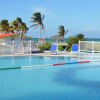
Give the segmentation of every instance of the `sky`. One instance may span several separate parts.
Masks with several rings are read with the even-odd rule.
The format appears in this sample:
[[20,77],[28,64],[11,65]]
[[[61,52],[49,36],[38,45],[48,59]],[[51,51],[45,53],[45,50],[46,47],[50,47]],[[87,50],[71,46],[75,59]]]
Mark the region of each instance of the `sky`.
[[58,33],[58,26],[63,25],[68,32],[65,37],[69,38],[67,37],[78,35],[76,34],[80,33],[84,34],[86,38],[100,38],[100,0],[0,0],[0,20],[6,19],[10,21],[8,22],[11,22],[17,18],[15,17],[21,17],[24,23],[25,22],[29,28],[29,30],[27,34],[29,36],[35,37],[39,37],[39,31],[38,27],[35,31],[32,27],[31,29],[30,27],[33,23],[29,22],[31,21],[32,14],[38,11],[41,12],[42,15],[45,15],[44,21],[43,22],[45,26],[45,31],[42,35],[42,37],[48,37],[48,38],[54,35],[57,35]]

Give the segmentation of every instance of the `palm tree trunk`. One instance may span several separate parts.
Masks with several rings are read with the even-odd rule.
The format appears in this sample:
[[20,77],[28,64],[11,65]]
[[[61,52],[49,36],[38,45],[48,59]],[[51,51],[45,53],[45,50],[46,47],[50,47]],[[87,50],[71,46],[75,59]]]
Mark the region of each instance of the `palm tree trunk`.
[[21,42],[23,37],[23,32],[21,35]]
[[23,33],[21,31],[20,36],[20,41],[22,41],[23,37]]
[[40,27],[40,37],[39,41],[41,41],[41,33],[42,29],[41,31],[41,25]]

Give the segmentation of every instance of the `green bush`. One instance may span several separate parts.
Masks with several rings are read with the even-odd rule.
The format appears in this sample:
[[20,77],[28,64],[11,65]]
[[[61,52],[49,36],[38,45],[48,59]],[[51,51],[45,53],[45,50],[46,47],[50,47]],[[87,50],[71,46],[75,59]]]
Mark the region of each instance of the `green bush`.
[[[45,43],[47,44],[44,44],[40,46],[39,45],[39,49],[43,51],[46,50],[50,50],[51,46],[51,44],[49,43]],[[63,45],[59,45],[58,48],[58,50],[63,51],[64,49]]]
[[51,44],[50,43],[46,43],[44,44],[40,46],[39,45],[39,49],[44,51],[45,50],[50,50],[51,46]]
[[59,45],[58,48],[58,50],[63,51],[64,50],[63,45]]
[[75,36],[69,37],[67,41],[68,47],[68,51],[71,51],[72,44],[78,44],[79,42],[80,41],[85,40],[84,35],[80,33],[81,34],[79,34]]

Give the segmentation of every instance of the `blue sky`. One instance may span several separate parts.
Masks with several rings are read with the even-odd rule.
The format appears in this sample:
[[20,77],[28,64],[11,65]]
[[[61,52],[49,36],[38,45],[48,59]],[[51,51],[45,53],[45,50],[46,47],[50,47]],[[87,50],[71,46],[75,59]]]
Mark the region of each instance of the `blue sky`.
[[[44,23],[45,27],[45,33],[42,34],[42,37],[50,37],[57,34],[58,30],[58,26],[60,25],[64,25],[66,30],[68,29],[69,31],[66,35],[65,37],[74,36],[79,33],[83,33],[85,36],[86,37],[99,38],[100,36],[100,0],[0,0],[0,20],[4,19],[8,19],[10,23],[12,21],[17,17],[21,17],[22,19],[28,26],[29,27],[32,25],[30,17],[31,17],[34,12],[39,11],[43,14],[45,15]],[[31,27],[27,35],[35,37],[39,37],[39,29],[33,30]]]

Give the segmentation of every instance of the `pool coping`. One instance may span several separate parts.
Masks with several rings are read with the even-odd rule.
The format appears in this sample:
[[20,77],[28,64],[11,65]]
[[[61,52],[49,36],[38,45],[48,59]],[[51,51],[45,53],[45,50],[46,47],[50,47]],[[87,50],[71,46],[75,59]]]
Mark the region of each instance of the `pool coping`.
[[18,54],[10,54],[4,55],[6,54],[0,54],[0,57],[5,56],[78,56],[80,54],[73,54],[69,52],[67,53],[60,54],[56,54],[44,53],[40,53],[28,54],[20,54],[22,53]]
[[41,53],[27,54],[9,54],[7,55],[1,54],[0,57],[5,57],[9,56],[7,57],[12,56],[38,56],[51,57],[64,57],[62,56],[66,57],[64,56],[69,57],[77,57],[82,56],[89,57],[94,55],[88,54],[78,54],[74,53],[76,54],[70,52],[66,52],[66,53],[59,54],[55,54],[45,53]]

